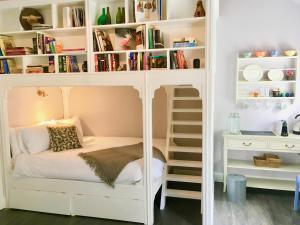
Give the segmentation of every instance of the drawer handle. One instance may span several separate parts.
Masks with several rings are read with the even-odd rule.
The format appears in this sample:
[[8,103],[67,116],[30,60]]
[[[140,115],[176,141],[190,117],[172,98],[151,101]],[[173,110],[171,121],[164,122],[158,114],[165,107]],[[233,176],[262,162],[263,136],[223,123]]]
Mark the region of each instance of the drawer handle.
[[243,142],[243,145],[247,147],[249,147],[253,144],[251,142],[247,144],[248,143]]
[[295,145],[291,145],[291,146],[287,144],[284,146],[290,149],[295,148]]

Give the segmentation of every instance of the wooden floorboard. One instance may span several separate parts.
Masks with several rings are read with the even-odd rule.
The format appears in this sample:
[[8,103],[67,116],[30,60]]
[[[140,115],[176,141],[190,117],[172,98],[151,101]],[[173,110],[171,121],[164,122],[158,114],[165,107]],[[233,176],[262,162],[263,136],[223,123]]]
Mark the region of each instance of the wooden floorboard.
[[222,184],[218,183],[215,186],[215,209],[214,216],[215,220],[214,225],[300,225],[300,213],[293,212],[293,201],[294,193],[285,191],[275,191],[247,188],[247,200],[245,204],[238,204],[232,203],[227,201],[226,196],[222,190]]
[[[0,225],[140,225],[136,223],[117,221],[93,218],[83,217],[75,217],[58,215],[26,211],[10,209],[0,210]],[[155,210],[155,225],[201,225],[200,201],[194,200],[177,199],[171,198],[167,198],[167,204],[165,210],[161,211],[159,208],[159,199],[156,199]]]

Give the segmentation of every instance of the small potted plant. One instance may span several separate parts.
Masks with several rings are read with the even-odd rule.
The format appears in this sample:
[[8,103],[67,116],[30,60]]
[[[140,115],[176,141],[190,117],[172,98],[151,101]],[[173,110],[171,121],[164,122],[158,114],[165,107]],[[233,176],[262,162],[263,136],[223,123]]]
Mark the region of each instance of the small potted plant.
[[295,78],[295,71],[293,70],[287,70],[285,73],[287,81],[288,80],[294,80]]

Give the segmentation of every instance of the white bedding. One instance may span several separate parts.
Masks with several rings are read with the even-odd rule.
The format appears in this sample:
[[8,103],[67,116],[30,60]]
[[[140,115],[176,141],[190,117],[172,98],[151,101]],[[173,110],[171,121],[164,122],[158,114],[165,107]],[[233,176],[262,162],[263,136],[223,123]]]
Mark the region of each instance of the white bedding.
[[[94,173],[84,160],[77,155],[82,152],[87,152],[121,146],[139,143],[143,140],[139,138],[117,137],[84,137],[84,148],[80,149],[63,151],[61,152],[54,152],[49,150],[36,154],[31,154],[25,153],[21,154],[15,158],[15,165],[13,173],[14,177],[27,177],[44,178],[61,179],[74,180],[98,182],[103,182]],[[143,177],[143,168],[144,161],[141,159],[130,163],[122,170],[115,183],[124,184],[132,184],[141,181]],[[152,169],[153,179],[160,178],[163,174],[164,163],[158,159],[152,158]],[[153,145],[162,151],[164,151],[165,145],[165,139],[154,139]]]

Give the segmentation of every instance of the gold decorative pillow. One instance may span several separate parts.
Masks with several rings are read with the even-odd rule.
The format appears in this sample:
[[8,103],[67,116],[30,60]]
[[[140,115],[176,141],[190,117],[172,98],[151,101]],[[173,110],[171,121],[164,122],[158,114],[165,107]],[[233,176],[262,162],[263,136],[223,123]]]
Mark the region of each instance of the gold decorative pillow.
[[55,152],[64,151],[64,150],[82,148],[77,135],[76,127],[74,126],[57,126],[53,127],[49,126],[50,127],[47,127],[49,133],[50,139],[50,146],[49,148]]

